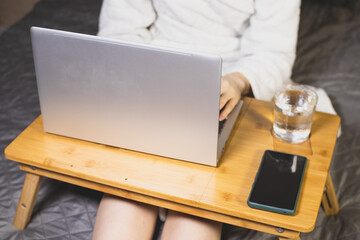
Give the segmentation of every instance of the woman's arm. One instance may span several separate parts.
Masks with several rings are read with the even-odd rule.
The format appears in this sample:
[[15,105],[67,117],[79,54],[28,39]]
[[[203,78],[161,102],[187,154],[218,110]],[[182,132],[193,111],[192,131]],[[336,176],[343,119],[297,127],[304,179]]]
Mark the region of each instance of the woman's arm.
[[250,83],[254,96],[259,99],[270,100],[273,96],[276,90],[280,88],[285,83],[289,82],[293,65],[296,55],[296,49],[299,19],[300,15],[300,0],[279,0],[273,1],[263,0],[259,0],[255,2],[255,14],[250,18],[249,27],[244,33],[241,39],[241,57],[234,67],[234,72],[240,72],[246,76]]
[[[263,0],[257,0],[255,3],[255,11],[254,15],[250,17],[248,28],[244,32],[240,40],[240,58],[230,69],[231,73],[223,77],[223,81],[227,82],[224,86],[235,86],[232,88],[228,88],[222,91],[222,95],[227,95],[227,99],[220,100],[231,104],[228,106],[226,105],[219,118],[224,118],[233,108],[235,100],[240,99],[241,95],[248,91],[248,87],[240,87],[250,84],[252,92],[256,98],[266,100],[271,100],[276,90],[286,83],[291,83],[290,77],[296,54],[296,48],[298,29],[300,10],[300,0],[277,0],[273,1]],[[235,93],[234,88],[240,88],[240,92]]]

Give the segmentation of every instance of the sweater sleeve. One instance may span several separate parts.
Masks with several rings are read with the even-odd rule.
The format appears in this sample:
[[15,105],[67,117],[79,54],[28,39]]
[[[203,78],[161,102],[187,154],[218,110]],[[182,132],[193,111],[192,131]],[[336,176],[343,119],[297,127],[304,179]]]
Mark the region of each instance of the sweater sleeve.
[[156,18],[156,14],[153,8],[151,0],[104,0],[102,6],[99,19],[99,29],[98,36],[113,38],[146,43],[152,40],[152,36],[148,28],[152,25]]
[[240,72],[245,75],[248,79],[252,88],[253,93],[256,98],[264,100],[271,100],[275,93],[283,84],[291,82],[290,78],[292,69],[296,54],[296,48],[300,9],[300,0],[279,0],[273,1],[263,0],[259,0],[255,2],[255,12],[249,21],[249,27],[244,31],[240,41],[240,58],[231,68],[231,72]]

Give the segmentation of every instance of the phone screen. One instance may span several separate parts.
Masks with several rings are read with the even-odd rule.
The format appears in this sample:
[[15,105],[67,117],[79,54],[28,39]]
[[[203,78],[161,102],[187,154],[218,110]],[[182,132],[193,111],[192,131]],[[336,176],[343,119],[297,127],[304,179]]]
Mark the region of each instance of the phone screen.
[[306,157],[298,155],[294,155],[275,151],[266,150],[263,156],[261,164],[254,182],[252,191],[248,200],[248,205],[251,207],[287,214],[292,214],[295,212],[298,195],[300,191],[303,176],[306,164]]

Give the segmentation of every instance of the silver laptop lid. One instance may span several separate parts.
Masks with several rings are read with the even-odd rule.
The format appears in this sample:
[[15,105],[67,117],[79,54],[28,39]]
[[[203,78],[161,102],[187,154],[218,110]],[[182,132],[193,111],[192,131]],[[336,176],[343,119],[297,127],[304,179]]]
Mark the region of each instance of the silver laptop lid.
[[215,166],[217,159],[219,101],[221,72],[221,60],[219,56],[189,52],[107,39],[99,37],[42,28],[32,27],[31,34],[40,102],[45,131],[53,133],[148,153]]

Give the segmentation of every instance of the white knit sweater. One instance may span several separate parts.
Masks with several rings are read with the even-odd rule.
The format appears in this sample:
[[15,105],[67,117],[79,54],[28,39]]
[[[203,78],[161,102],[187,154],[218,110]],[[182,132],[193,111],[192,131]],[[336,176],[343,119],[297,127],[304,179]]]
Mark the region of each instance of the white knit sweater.
[[223,57],[223,75],[233,72],[241,72],[249,79],[254,95],[257,99],[270,100],[273,96],[275,91],[285,83],[289,83],[292,67],[295,57],[300,7],[300,0],[163,0],[104,0],[100,15],[99,32],[100,36],[153,44],[217,54]]

